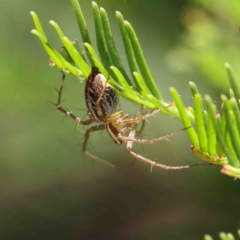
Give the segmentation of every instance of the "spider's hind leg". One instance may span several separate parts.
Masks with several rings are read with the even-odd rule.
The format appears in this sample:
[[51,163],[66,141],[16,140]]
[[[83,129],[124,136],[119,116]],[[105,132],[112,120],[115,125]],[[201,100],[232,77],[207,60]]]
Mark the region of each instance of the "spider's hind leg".
[[135,130],[132,130],[129,134],[128,138],[129,140],[127,143],[126,149],[129,154],[135,159],[142,161],[150,165],[152,170],[152,167],[156,167],[161,168],[167,170],[179,170],[183,169],[191,167],[189,166],[191,165],[181,166],[169,166],[155,162],[143,156],[132,151],[133,143],[134,142],[130,140],[133,139],[132,140],[134,139],[136,132]]
[[87,131],[86,129],[84,140],[82,151],[83,153],[91,158],[96,161],[101,163],[102,164],[106,165],[106,166],[111,168],[115,168],[116,167],[112,164],[94,155],[93,155],[87,151],[87,145],[90,135],[92,132],[102,130],[106,128],[105,125],[106,124],[102,124],[98,126],[94,126],[90,127]]

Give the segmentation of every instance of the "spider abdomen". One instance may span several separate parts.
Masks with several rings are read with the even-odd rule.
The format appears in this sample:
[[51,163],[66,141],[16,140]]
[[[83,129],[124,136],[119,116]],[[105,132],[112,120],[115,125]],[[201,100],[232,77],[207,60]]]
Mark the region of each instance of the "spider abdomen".
[[106,83],[107,79],[105,78],[103,74],[100,73],[97,67],[92,67],[92,71],[87,80],[85,88],[85,98],[88,109],[95,119],[99,121],[103,121],[103,122],[111,115],[117,111],[118,102],[119,102],[117,93],[116,92],[110,85]]

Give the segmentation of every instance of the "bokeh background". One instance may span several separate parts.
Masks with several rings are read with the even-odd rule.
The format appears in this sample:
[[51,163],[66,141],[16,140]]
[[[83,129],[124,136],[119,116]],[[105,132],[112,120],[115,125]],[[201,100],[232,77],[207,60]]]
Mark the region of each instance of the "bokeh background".
[[[220,167],[216,166],[192,168],[185,171],[166,171],[155,168],[150,174],[150,167],[137,161],[133,165],[133,159],[126,153],[125,148],[114,144],[106,132],[92,134],[89,150],[116,165],[116,170],[112,171],[82,155],[81,150],[84,128],[79,125],[74,133],[74,126],[69,118],[62,121],[63,116],[48,101],[56,102],[57,94],[54,88],[59,86],[61,76],[58,70],[48,66],[49,60],[38,39],[29,33],[34,27],[29,13],[32,9],[38,14],[51,44],[57,48],[63,46],[53,28],[48,24],[48,20],[55,20],[70,39],[81,39],[70,1],[64,0],[0,0],[0,179],[0,239],[70,239],[203,239],[203,235],[208,233],[216,237],[219,231],[235,232],[240,226],[240,183],[231,178],[220,174]],[[168,89],[171,85],[178,89],[186,105],[191,106],[192,100],[188,85],[188,81],[194,81],[203,95],[208,93],[218,103],[220,93],[227,94],[229,85],[223,63],[229,61],[240,80],[240,34],[238,28],[240,20],[240,4],[238,0],[225,1],[221,0],[147,0],[97,0],[98,5],[104,7],[108,14],[118,49],[125,65],[126,60],[114,11],[120,11],[135,28],[150,68],[166,101],[171,101]],[[135,151],[167,165],[183,165],[191,163],[202,162],[191,153],[189,141],[184,132],[168,140],[149,146],[134,146]],[[85,116],[84,91],[84,84],[68,75],[64,92],[65,105],[79,116]],[[182,127],[180,121],[160,115],[150,120],[143,135],[148,138],[161,134],[165,134]],[[90,0],[79,0],[93,39],[95,34]],[[122,99],[121,106],[126,113],[137,113],[139,107]]]

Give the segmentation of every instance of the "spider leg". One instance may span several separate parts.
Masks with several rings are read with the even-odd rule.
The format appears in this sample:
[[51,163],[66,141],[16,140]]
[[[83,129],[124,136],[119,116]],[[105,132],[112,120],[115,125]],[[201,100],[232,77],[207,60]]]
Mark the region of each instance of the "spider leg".
[[[136,135],[139,135],[137,136],[141,135],[141,134],[143,131],[145,127],[146,120],[142,120],[141,122],[141,126],[139,130],[136,130]],[[143,116],[143,113],[144,107],[145,106],[141,105],[139,116]]]
[[141,121],[141,125],[140,129],[137,130],[136,133],[139,137],[142,133],[145,127],[146,120],[142,120],[144,121]]
[[61,102],[63,87],[64,85],[65,75],[63,71],[61,71],[62,73],[62,80],[60,86],[60,88],[58,92],[58,100],[56,105],[58,110],[65,114],[67,116],[68,116],[73,119],[76,123],[84,125],[88,125],[96,121],[94,118],[91,118],[86,120],[82,120],[78,117],[73,114],[72,113],[72,112],[67,110],[61,106]]
[[162,111],[163,109],[171,107],[171,105],[168,105],[168,106],[158,109],[153,110],[150,112],[144,115],[137,117],[134,118],[120,119],[116,122],[116,124],[123,125],[127,123],[133,123],[141,121],[144,121],[149,118],[153,116],[157,113]]
[[191,167],[189,165],[183,166],[169,166],[155,162],[143,156],[132,151],[133,143],[132,139],[133,140],[134,139],[136,132],[135,130],[132,130],[130,133],[128,138],[131,139],[127,143],[126,149],[129,154],[134,158],[144,162],[150,165],[152,170],[153,167],[156,167],[161,168],[167,170],[178,170],[187,168]]
[[105,91],[107,87],[107,84],[110,78],[110,68],[108,68],[108,76],[105,83],[104,87],[101,92],[97,101],[96,102],[96,106],[97,112],[101,112],[101,109],[99,108],[101,108],[100,103],[100,102]]
[[129,135],[128,137],[127,135],[127,137],[123,135],[124,133],[121,134],[121,133],[118,134],[118,138],[124,142],[128,142],[129,141],[137,143],[145,143],[149,144],[159,141],[167,139],[172,136],[181,132],[191,127],[186,127],[188,128],[183,128],[176,131],[163,136],[151,139],[138,139],[134,138],[136,134],[135,133],[133,137]]
[[102,130],[106,128],[105,125],[106,124],[100,124],[102,125],[94,126],[90,127],[85,133],[84,141],[82,151],[84,154],[88,156],[94,160],[103,164],[111,168],[115,168],[116,167],[112,164],[102,159],[97,157],[98,156],[95,156],[88,152],[86,148],[87,148],[87,144],[90,136],[90,132],[91,133],[95,131]]

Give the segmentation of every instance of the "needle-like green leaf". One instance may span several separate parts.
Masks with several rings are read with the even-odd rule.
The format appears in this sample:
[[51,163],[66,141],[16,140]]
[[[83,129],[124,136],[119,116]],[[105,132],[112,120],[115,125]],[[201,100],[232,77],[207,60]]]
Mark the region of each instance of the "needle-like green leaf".
[[107,50],[106,44],[104,36],[104,31],[101,20],[100,13],[98,6],[95,2],[92,2],[92,7],[94,19],[96,36],[98,50],[102,61],[105,68],[107,68],[112,65],[112,63],[110,59],[109,54]]
[[223,148],[226,155],[228,159],[230,164],[233,166],[237,166],[238,164],[238,160],[237,160],[227,144],[224,136],[221,130],[220,125],[219,118],[219,114],[216,114],[216,107],[213,103],[210,97],[208,96],[205,97],[206,101],[209,111],[209,113],[213,121],[216,131],[218,139]]
[[128,83],[128,85],[132,85],[131,81],[128,76],[123,66],[120,58],[116,48],[112,34],[110,27],[110,24],[107,15],[106,11],[102,8],[100,8],[100,15],[103,28],[103,31],[109,55],[111,59],[112,65],[113,65],[119,69]]
[[240,99],[240,88],[239,84],[234,75],[231,67],[227,62],[225,65],[229,79],[231,86],[232,89],[237,99]]
[[133,74],[137,83],[138,83],[138,85],[142,91],[146,94],[151,94],[151,93],[146,85],[143,80],[141,76],[138,72],[133,72]]
[[189,82],[189,85],[193,98],[195,94],[199,93],[198,89],[195,83],[191,82]]
[[[213,157],[216,156],[217,156],[218,152],[217,154],[217,143],[216,132],[214,126],[213,121],[209,112],[208,111],[207,120],[207,133],[208,145],[208,149],[209,155]],[[222,155],[221,153],[220,157]]]
[[74,67],[69,63],[53,48],[51,46],[48,42],[46,43],[42,41],[41,40],[42,35],[36,30],[32,30],[31,33],[35,35],[39,38],[42,43],[43,46],[50,57],[56,66],[60,69],[65,69],[69,71],[74,75],[77,76],[81,76],[82,72]]
[[147,104],[147,105],[152,107],[153,105],[149,102],[148,104],[146,100],[147,99],[144,99],[140,98],[138,94],[135,92],[133,90],[128,84],[124,78],[122,74],[116,67],[112,66],[111,69],[114,73],[121,84],[124,90],[124,96],[129,99],[139,103],[140,104]]
[[31,11],[30,14],[32,16],[34,23],[35,26],[37,31],[40,33],[42,40],[44,43],[47,43],[48,41],[42,27],[39,19],[35,12]]
[[88,43],[91,45],[92,45],[90,37],[86,23],[86,22],[82,13],[81,8],[79,4],[78,0],[71,0],[71,1],[74,11],[77,21],[81,35],[83,42]]
[[68,54],[72,57],[71,58],[77,66],[81,69],[83,73],[85,78],[87,77],[86,72],[86,70],[88,74],[89,72],[89,68],[87,64],[85,63],[85,59],[83,59],[81,53],[73,46],[77,44],[75,42],[71,42],[69,45],[70,40],[69,40],[65,37],[67,39],[64,39],[64,35],[62,31],[58,25],[58,24],[53,21],[48,22],[54,27],[60,38],[63,44],[67,50]]
[[[185,127],[189,127],[192,126],[191,121],[189,118],[189,117],[186,112],[183,104],[176,89],[172,88],[170,88],[170,92],[178,110],[180,114],[181,119]],[[192,127],[188,129],[187,128],[187,133],[191,142],[195,147],[199,147],[199,143],[197,135],[193,127]]]
[[79,53],[74,47],[70,40],[66,37],[63,37],[62,40],[68,52],[74,61],[75,63],[82,72],[84,77],[87,78],[90,72],[90,68],[86,63]]
[[233,111],[234,113],[235,118],[236,116],[236,122],[238,130],[238,138],[240,138],[240,113],[237,102],[235,98],[231,98],[229,101],[230,107]]
[[196,127],[196,131],[198,136],[199,144],[201,151],[207,153],[208,151],[208,143],[206,130],[205,128],[204,115],[202,103],[202,99],[200,94],[196,93],[195,92],[194,99],[194,107],[195,113]]
[[125,91],[129,94],[135,95],[133,89],[129,86],[128,82],[127,82],[122,74],[116,67],[112,66],[110,67],[112,71],[113,71],[117,78],[120,82],[123,88],[124,90],[125,88]]
[[238,129],[236,124],[236,120],[234,114],[233,116],[233,112],[230,109],[230,108],[227,97],[223,95],[222,94],[221,98],[224,105],[224,109],[227,122],[227,128],[229,132],[231,140],[231,143],[234,149],[234,153],[235,152],[238,159],[240,159],[240,145]]
[[233,90],[231,89],[229,89],[229,97],[231,98],[235,98],[235,95]]
[[[120,12],[116,12],[116,16],[120,30],[124,46],[126,55],[127,57],[128,63],[131,73],[135,72],[139,72],[139,70],[137,64],[132,47],[131,43],[128,36],[127,32],[125,28],[124,21],[124,19]],[[138,83],[134,77],[134,82],[137,89],[140,89],[140,87],[138,84]]]
[[75,64],[74,60],[72,59],[67,50],[65,47],[61,47],[59,51],[62,57],[68,62],[72,65],[74,66]]
[[142,75],[145,82],[149,89],[153,95],[155,97],[160,100],[161,100],[161,95],[155,82],[153,79],[149,69],[146,62],[141,48],[137,37],[130,23],[126,21],[124,21],[124,25],[130,41],[132,46],[132,47],[137,63]]
[[213,238],[209,235],[205,235],[204,238],[204,240],[213,240]]
[[226,233],[222,232],[218,234],[220,235],[219,236],[221,240],[229,240]]

